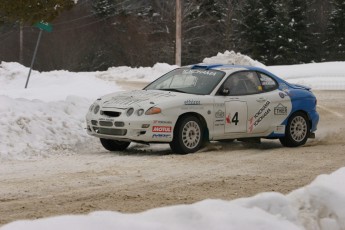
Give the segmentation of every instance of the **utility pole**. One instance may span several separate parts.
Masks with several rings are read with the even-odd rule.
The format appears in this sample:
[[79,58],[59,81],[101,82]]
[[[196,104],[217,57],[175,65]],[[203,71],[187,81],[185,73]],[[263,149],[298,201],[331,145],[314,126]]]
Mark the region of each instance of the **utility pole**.
[[23,23],[21,20],[19,27],[19,38],[20,36],[19,41],[20,39],[19,44],[19,63],[23,65],[24,65],[23,52]]
[[175,64],[179,66],[181,66],[181,59],[182,37],[182,9],[181,4],[182,0],[176,0],[176,39],[175,43],[176,47],[175,52]]

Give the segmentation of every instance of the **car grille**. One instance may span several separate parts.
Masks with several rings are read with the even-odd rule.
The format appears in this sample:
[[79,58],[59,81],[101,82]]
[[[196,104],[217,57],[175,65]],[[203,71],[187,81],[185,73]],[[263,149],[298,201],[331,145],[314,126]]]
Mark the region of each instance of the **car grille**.
[[115,129],[107,128],[97,127],[93,127],[93,129],[96,133],[101,134],[108,135],[121,136],[125,136],[127,133],[127,129]]
[[109,111],[101,111],[101,115],[105,115],[111,117],[119,117],[121,114],[121,112]]
[[109,121],[99,121],[99,125],[102,126],[110,127],[113,126],[113,122]]

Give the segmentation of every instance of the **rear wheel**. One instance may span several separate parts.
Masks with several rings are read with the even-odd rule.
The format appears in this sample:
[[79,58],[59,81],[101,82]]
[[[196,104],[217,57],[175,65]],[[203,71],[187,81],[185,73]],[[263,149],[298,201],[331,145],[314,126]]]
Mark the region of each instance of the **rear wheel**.
[[100,138],[100,141],[103,147],[108,150],[111,151],[122,151],[126,149],[130,144],[130,142],[126,142],[122,141],[112,140]]
[[280,137],[280,141],[283,146],[290,147],[295,147],[300,146],[305,144],[309,136],[310,130],[309,120],[305,114],[301,112],[295,112],[289,119],[286,129],[285,133],[285,137],[281,138]]
[[174,134],[172,142],[171,141],[170,146],[173,152],[181,154],[185,154],[192,153],[198,151],[201,147],[203,143],[203,134],[204,128],[201,123],[199,119],[193,116],[187,116],[181,118],[177,123],[174,130]]

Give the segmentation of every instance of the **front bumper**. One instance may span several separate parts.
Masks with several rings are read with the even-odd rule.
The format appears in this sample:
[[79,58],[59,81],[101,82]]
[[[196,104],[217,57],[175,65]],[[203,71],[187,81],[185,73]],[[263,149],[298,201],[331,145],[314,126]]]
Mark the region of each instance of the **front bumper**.
[[168,119],[161,114],[152,115],[132,116],[133,117],[121,116],[116,118],[112,118],[105,116],[88,113],[86,117],[87,129],[88,134],[99,138],[110,139],[124,141],[148,142],[168,143],[172,141],[173,137],[173,127],[174,121]]

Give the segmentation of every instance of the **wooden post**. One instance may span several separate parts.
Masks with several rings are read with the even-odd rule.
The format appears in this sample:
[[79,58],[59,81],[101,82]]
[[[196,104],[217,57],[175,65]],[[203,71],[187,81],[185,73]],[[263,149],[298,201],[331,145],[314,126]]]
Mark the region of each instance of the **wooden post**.
[[175,64],[179,66],[181,66],[181,59],[182,37],[182,12],[181,1],[183,0],[176,0],[176,39],[175,44],[176,42],[175,57]]
[[19,36],[19,62],[20,64],[24,65],[23,52],[23,22],[20,22],[19,29],[20,27]]

